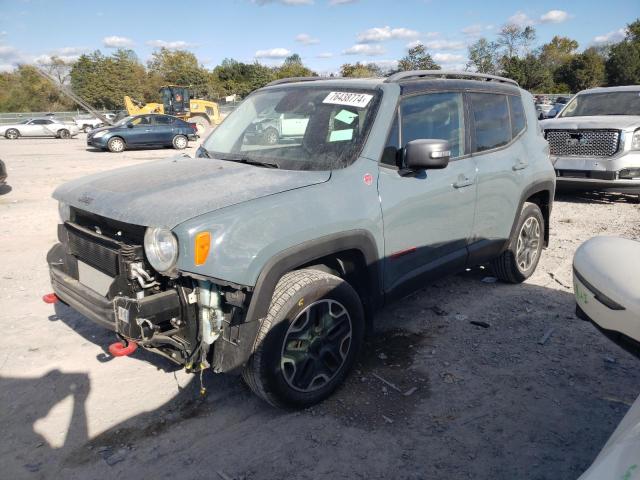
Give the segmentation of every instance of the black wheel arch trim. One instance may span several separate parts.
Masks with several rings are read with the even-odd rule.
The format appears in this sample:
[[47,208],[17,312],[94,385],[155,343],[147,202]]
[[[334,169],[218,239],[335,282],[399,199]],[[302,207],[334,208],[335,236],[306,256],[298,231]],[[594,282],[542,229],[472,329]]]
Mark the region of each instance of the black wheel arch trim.
[[510,241],[513,237],[518,224],[523,206],[527,199],[534,195],[547,192],[549,196],[548,211],[548,218],[545,218],[545,231],[544,236],[545,246],[548,246],[549,241],[550,219],[555,191],[555,185],[553,180],[544,180],[532,184],[524,190],[519,201],[515,216],[510,233],[509,238],[504,248],[505,250],[509,247]]
[[282,276],[288,272],[322,258],[342,252],[353,250],[359,251],[363,255],[367,267],[366,278],[368,284],[366,290],[368,298],[362,300],[370,308],[383,304],[383,298],[380,281],[381,277],[380,264],[376,242],[372,234],[365,230],[352,230],[321,237],[287,248],[271,258],[264,266],[257,280],[252,298],[247,312],[246,321],[258,320],[265,317],[269,308],[275,287]]

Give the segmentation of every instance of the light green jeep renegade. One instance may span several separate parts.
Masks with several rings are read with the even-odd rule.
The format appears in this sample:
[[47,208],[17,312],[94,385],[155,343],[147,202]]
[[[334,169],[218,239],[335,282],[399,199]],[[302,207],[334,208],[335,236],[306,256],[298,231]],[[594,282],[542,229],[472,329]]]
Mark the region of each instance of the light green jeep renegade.
[[326,398],[344,379],[353,366],[374,315],[382,305],[428,283],[431,279],[482,263],[492,263],[497,278],[519,284],[533,273],[549,237],[549,219],[556,182],[547,143],[541,134],[531,96],[511,80],[487,75],[430,71],[401,72],[385,79],[282,79],[254,92],[204,141],[195,158],[178,157],[107,172],[67,183],[53,193],[60,203],[59,242],[47,254],[55,296],[91,320],[112,329],[122,339],[158,353],[194,371],[210,367],[216,372],[240,372],[253,391],[273,405],[304,407]]

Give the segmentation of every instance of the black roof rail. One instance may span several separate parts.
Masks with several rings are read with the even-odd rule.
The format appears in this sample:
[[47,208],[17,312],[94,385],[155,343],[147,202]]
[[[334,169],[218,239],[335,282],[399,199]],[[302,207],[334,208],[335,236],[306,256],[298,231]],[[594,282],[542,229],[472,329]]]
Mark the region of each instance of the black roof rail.
[[447,71],[441,70],[413,70],[411,71],[404,71],[393,74],[384,80],[385,83],[395,83],[405,80],[427,78],[427,77],[442,78],[446,78],[450,77],[463,79],[466,78],[512,84],[512,85],[519,86],[517,82],[511,79],[494,75],[472,72]]
[[303,82],[332,79],[336,77],[323,77],[318,76],[314,77],[293,77],[278,79],[271,82],[264,86],[272,86],[282,84],[298,82]]

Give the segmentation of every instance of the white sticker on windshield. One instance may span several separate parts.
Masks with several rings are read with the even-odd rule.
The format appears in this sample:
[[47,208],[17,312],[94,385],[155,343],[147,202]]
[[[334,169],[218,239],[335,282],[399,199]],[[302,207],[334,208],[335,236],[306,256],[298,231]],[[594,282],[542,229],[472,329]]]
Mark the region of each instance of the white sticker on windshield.
[[373,97],[373,95],[360,93],[342,92],[330,92],[323,101],[323,103],[349,106],[359,108],[365,108]]

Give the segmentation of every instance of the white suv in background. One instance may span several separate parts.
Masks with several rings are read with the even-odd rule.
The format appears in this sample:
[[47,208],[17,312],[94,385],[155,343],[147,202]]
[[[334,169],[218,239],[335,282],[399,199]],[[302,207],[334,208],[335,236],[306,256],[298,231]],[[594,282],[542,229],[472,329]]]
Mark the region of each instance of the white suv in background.
[[541,125],[550,147],[551,158],[556,171],[558,189],[600,190],[627,193],[640,193],[640,85],[620,87],[596,88],[579,92],[559,114],[556,118],[542,121]]

